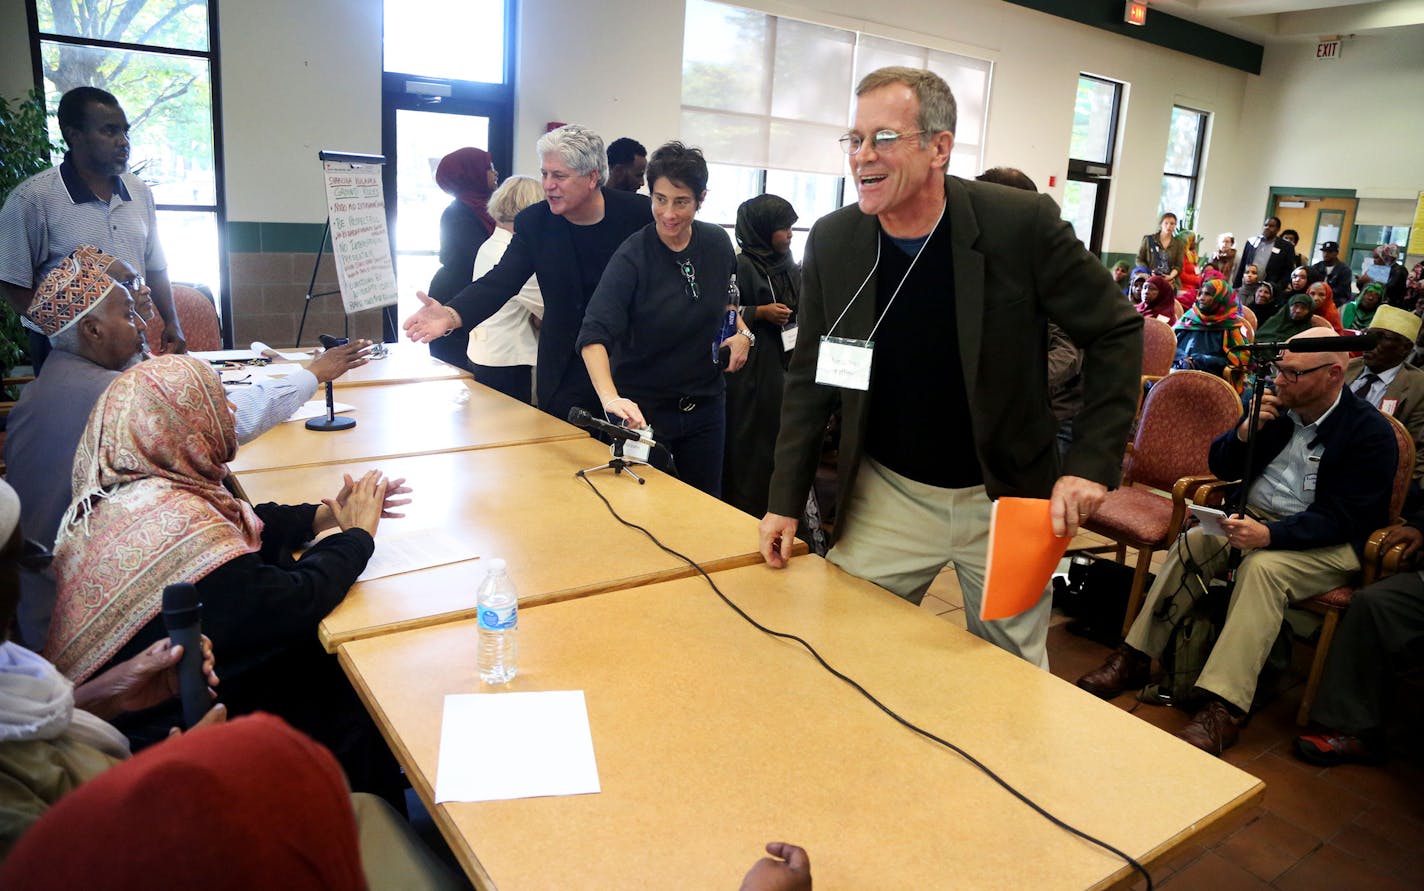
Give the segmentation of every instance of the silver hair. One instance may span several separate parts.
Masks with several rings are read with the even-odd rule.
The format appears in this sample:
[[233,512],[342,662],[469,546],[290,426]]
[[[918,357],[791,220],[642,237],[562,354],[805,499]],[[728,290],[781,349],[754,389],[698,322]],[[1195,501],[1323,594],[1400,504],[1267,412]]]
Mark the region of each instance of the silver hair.
[[923,131],[920,136],[920,146],[927,146],[936,133],[947,131],[954,134],[957,123],[957,104],[949,86],[941,77],[931,71],[906,67],[892,66],[875,70],[864,76],[854,90],[857,97],[879,88],[898,83],[908,87],[915,93],[919,106],[916,126]]
[[541,160],[547,154],[557,154],[567,166],[581,176],[597,171],[599,185],[607,184],[609,171],[605,145],[601,137],[590,129],[574,124],[568,124],[545,134],[537,141],[536,150]]
[[493,192],[487,203],[487,210],[497,223],[506,224],[513,222],[516,215],[527,207],[544,200],[544,192],[538,180],[532,177],[523,175],[511,175]]

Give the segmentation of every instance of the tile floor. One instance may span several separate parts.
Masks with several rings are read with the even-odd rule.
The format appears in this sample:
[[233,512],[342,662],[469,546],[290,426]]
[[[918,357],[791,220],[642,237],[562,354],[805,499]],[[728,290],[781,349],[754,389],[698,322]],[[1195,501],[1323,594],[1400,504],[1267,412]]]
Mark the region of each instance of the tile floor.
[[[1322,770],[1293,758],[1289,746],[1299,730],[1293,722],[1304,681],[1301,677],[1251,719],[1238,744],[1223,757],[1268,783],[1263,804],[1151,869],[1158,887],[1186,890],[1204,888],[1219,891],[1273,888],[1300,891],[1319,889],[1388,891],[1424,888],[1424,752],[1416,742],[1424,730],[1417,698],[1406,711],[1410,726],[1393,729],[1391,760],[1383,767],[1346,766]],[[1048,640],[1052,673],[1070,682],[1102,663],[1110,648],[1068,633],[1057,615]],[[921,607],[963,627],[965,622],[960,590],[952,570],[945,570],[931,587]],[[1190,716],[1175,709],[1141,704],[1126,693],[1114,703],[1170,733],[1188,723]],[[1102,543],[1087,534],[1074,543],[1075,548]]]

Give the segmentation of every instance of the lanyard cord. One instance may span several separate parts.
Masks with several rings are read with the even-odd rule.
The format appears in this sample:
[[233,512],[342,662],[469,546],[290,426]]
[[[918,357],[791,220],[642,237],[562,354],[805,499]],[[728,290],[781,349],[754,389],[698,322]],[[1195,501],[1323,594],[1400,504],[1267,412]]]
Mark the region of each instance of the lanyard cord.
[[[934,226],[914,256],[906,272],[897,285],[883,312],[877,320],[866,340],[873,341],[874,335],[899,294],[917,262],[942,220],[947,204],[947,197]],[[877,252],[875,262],[864,280],[849,303],[829,329],[828,334],[833,331],[858,298],[878,267],[881,254],[882,239],[877,238]]]

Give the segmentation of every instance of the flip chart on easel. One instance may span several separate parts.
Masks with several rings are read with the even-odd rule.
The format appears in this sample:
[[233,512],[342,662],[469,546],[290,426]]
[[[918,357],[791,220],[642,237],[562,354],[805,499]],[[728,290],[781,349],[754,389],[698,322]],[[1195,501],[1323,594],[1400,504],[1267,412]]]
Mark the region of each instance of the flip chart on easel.
[[330,160],[323,160],[330,224],[330,234],[344,308],[348,314],[371,308],[392,305],[397,302],[397,289],[387,228],[381,165]]

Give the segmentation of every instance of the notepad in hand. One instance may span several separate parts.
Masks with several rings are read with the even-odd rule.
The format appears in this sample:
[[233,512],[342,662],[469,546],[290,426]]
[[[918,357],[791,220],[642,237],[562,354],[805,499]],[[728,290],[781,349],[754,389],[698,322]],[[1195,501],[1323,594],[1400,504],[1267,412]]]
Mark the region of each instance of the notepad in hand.
[[995,501],[991,509],[990,532],[980,618],[985,621],[1007,618],[1021,614],[1039,602],[1070,541],[1070,537],[1058,537],[1053,534],[1049,500],[1005,497]]

